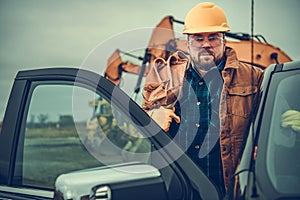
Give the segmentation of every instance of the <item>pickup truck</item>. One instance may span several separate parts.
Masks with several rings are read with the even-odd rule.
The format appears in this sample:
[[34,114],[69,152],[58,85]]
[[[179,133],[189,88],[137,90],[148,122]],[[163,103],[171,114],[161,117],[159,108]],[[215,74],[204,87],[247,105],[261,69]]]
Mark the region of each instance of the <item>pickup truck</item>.
[[[0,137],[0,199],[75,199],[108,199],[152,199],[179,199],[222,199],[221,194],[209,179],[171,138],[124,92],[105,78],[96,73],[78,68],[49,68],[33,70],[21,71],[16,75],[4,117]],[[300,161],[299,157],[300,147],[300,133],[289,127],[282,127],[280,122],[282,113],[288,110],[300,111],[300,96],[298,92],[300,83],[300,62],[292,62],[284,64],[273,64],[266,69],[255,111],[247,129],[238,165],[226,198],[247,199],[300,199]]]

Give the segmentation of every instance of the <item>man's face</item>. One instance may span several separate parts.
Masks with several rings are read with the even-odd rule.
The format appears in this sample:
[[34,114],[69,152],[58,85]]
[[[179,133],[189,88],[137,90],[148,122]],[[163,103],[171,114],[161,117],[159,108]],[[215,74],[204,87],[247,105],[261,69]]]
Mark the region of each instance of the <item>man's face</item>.
[[223,56],[225,48],[226,42],[224,38],[224,34],[222,33],[214,32],[216,33],[204,33],[194,34],[188,35],[188,40],[187,45],[189,53],[191,57],[193,63],[196,68],[201,70],[208,71],[210,68],[219,64]]

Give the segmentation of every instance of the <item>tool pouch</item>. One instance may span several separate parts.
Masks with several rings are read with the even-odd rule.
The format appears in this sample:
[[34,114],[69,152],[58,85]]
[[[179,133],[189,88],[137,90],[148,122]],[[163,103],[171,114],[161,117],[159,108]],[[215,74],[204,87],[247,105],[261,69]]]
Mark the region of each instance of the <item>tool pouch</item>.
[[144,100],[142,106],[144,110],[150,110],[159,106],[163,106],[171,108],[176,102],[180,96],[185,71],[189,65],[189,59],[182,51],[178,51],[173,54],[166,60],[162,58],[158,58],[154,60],[153,64],[150,69],[145,82],[143,94]]

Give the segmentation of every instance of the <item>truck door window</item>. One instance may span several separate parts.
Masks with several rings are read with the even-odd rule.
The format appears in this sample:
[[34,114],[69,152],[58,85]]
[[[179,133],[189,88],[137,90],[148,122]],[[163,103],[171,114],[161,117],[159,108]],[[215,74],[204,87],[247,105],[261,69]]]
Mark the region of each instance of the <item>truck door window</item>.
[[[122,163],[131,161],[148,162],[148,156],[150,153],[150,142],[146,139],[142,137],[142,135],[132,122],[106,99],[102,96],[82,87],[71,85],[48,85],[37,85],[32,94],[26,119],[24,135],[21,134],[19,141],[17,160],[14,177],[14,183],[18,185],[33,186],[48,188],[53,188],[55,180],[60,174],[78,170],[112,164]],[[137,153],[141,153],[139,157]]]
[[[276,190],[282,193],[298,193],[300,186],[300,160],[298,159],[300,150],[300,131],[291,125],[300,124],[299,120],[300,102],[299,93],[298,93],[300,82],[300,75],[296,74],[285,78],[279,82],[275,96],[270,126],[269,141],[267,151],[267,171],[271,181]],[[283,122],[284,112],[288,119],[286,126]]]

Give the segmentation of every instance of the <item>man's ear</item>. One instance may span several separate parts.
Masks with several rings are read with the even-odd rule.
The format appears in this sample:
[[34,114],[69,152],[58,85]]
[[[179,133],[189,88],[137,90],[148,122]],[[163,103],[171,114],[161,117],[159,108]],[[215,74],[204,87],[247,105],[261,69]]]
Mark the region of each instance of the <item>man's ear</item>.
[[226,48],[227,40],[225,38],[225,36],[223,40],[224,52]]
[[189,44],[187,40],[186,42],[186,47],[189,52]]
[[187,36],[187,38],[185,42],[185,44],[187,48],[188,52],[190,49],[189,40],[189,36]]

